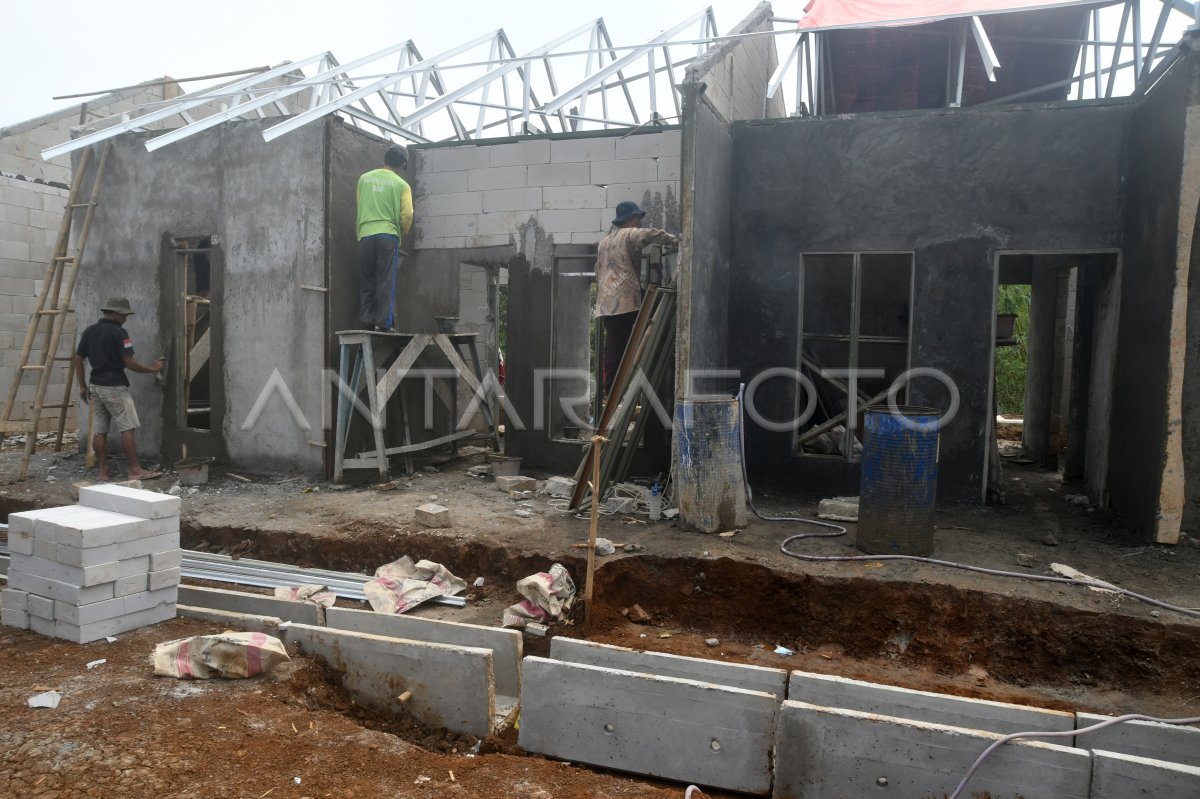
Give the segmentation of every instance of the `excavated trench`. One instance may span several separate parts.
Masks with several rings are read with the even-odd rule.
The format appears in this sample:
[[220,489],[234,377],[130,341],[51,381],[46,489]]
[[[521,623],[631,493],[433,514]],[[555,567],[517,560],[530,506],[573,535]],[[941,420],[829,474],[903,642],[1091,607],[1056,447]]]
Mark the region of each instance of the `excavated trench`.
[[[781,642],[801,652],[836,646],[844,659],[881,662],[937,675],[962,675],[972,668],[983,669],[993,679],[1009,686],[1132,692],[1185,699],[1200,694],[1200,626],[1074,608],[1051,602],[937,584],[782,572],[761,565],[728,559],[668,558],[646,555],[609,557],[598,565],[592,625],[584,629],[580,618],[567,634],[614,642],[630,624],[621,612],[636,603],[653,614],[656,626],[748,645]],[[180,534],[183,547],[303,566],[367,573],[403,554],[444,563],[459,575],[487,575],[489,598],[507,601],[514,581],[547,567],[546,553],[428,533],[397,532],[386,536],[367,526],[326,537],[231,527],[209,527],[186,522]],[[555,558],[571,570],[582,588],[583,557],[570,555]],[[527,636],[527,653],[544,654],[547,644]],[[0,512],[25,510],[26,503],[0,500]]]
[[[948,675],[962,674],[972,667],[982,668],[994,679],[1013,686],[1049,686],[1126,691],[1152,691],[1161,695],[1193,696],[1200,693],[1200,626],[1071,608],[1059,604],[937,584],[786,573],[731,559],[668,558],[639,555],[605,559],[598,565],[591,627],[567,633],[606,641],[629,622],[621,612],[636,603],[653,613],[655,625],[741,643],[784,642],[801,652],[832,644],[853,660],[884,659],[900,667]],[[516,580],[547,567],[548,558],[542,553],[434,534],[398,533],[385,538],[368,532],[329,538],[275,532],[188,526],[183,532],[183,546],[308,566],[367,573],[404,553],[441,562],[463,575],[483,575],[505,597]],[[583,557],[558,557],[582,585]]]

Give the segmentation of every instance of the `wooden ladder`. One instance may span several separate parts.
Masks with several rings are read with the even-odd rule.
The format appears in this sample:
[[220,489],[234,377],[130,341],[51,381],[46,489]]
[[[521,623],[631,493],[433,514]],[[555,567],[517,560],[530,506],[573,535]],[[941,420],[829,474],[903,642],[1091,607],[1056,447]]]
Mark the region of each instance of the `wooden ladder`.
[[[9,433],[24,433],[27,438],[17,480],[26,480],[30,459],[36,450],[40,422],[57,418],[55,451],[61,450],[68,408],[72,407],[74,371],[71,365],[74,348],[70,347],[67,355],[59,355],[66,320],[73,311],[72,302],[74,287],[99,198],[104,172],[112,146],[110,141],[102,151],[91,183],[89,200],[80,202],[87,174],[93,158],[93,148],[85,148],[76,168],[54,251],[45,271],[36,308],[32,314],[22,349],[18,369],[9,388],[0,424],[0,444]],[[28,420],[13,419],[18,396],[26,374],[37,374],[37,380],[31,416]],[[57,362],[66,366],[63,397],[60,403],[46,404],[46,396],[52,372]],[[71,238],[76,214],[82,208],[84,212],[73,254]],[[39,333],[43,335],[39,353],[33,352]],[[45,410],[53,410],[58,413],[43,417]]]

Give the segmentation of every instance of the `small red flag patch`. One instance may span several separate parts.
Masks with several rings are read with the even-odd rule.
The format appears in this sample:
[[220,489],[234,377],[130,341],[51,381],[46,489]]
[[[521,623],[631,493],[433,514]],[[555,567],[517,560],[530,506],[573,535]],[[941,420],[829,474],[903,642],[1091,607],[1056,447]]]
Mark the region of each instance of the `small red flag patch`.
[[132,347],[132,343],[131,339],[125,339],[123,343],[125,348],[127,348],[131,349]]

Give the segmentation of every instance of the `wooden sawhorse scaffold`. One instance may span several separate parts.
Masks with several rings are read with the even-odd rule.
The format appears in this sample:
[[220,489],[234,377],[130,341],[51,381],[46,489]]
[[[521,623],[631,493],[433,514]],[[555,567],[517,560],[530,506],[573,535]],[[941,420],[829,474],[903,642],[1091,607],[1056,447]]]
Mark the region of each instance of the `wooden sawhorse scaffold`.
[[[390,478],[388,457],[404,454],[407,473],[413,473],[412,454],[448,444],[456,448],[459,441],[479,436],[491,439],[494,449],[499,443],[499,432],[496,420],[485,397],[479,405],[490,432],[482,434],[470,429],[455,431],[447,435],[416,443],[412,443],[407,408],[398,389],[422,353],[432,346],[441,351],[455,372],[451,389],[435,378],[433,388],[449,410],[455,425],[458,421],[457,389],[460,378],[481,398],[483,375],[475,334],[389,333],[359,330],[337,332],[340,344],[338,401],[335,434],[334,480],[340,482],[347,468],[377,468],[382,481]],[[346,457],[350,426],[365,388],[366,404],[374,440],[374,450],[362,452],[354,457]],[[387,408],[394,396],[401,410],[403,443],[390,447],[385,440],[384,422]],[[469,368],[459,349],[464,349],[472,361]]]

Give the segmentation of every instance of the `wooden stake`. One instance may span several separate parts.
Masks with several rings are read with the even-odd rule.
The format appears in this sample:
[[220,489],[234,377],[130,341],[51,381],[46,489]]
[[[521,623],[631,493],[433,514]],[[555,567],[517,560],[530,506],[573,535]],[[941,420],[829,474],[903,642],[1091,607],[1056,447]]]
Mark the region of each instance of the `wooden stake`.
[[96,460],[94,444],[94,434],[93,429],[95,417],[94,399],[89,399],[89,411],[87,427],[87,441],[85,463],[86,468],[90,469],[94,468]]
[[600,493],[599,485],[601,460],[600,455],[601,442],[605,439],[599,435],[595,435],[592,439],[592,460],[593,470],[591,486],[592,501],[586,579],[585,584],[585,624],[590,626],[593,592],[595,561],[595,552],[598,528]]

